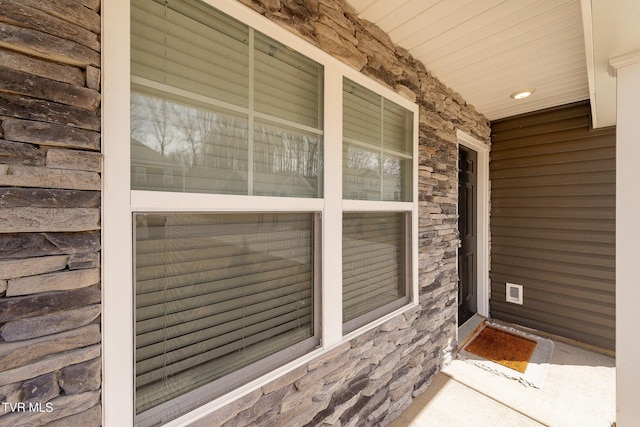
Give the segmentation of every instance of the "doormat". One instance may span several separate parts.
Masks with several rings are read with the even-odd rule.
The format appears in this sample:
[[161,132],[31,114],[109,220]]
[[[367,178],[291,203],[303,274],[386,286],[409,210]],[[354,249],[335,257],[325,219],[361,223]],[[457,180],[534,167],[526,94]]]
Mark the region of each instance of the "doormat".
[[486,321],[475,333],[462,348],[458,354],[460,358],[492,372],[519,381],[525,385],[539,388],[543,386],[553,352],[554,345],[552,341],[520,330]]
[[537,344],[537,342],[514,333],[496,328],[492,326],[486,326],[480,332],[466,347],[467,351],[522,373],[524,373]]

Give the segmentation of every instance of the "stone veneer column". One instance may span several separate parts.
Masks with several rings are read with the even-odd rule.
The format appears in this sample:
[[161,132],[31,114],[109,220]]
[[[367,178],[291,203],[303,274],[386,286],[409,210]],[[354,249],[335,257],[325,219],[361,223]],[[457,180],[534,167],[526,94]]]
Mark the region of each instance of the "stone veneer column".
[[445,361],[455,354],[457,277],[456,260],[458,243],[457,218],[457,128],[488,144],[490,135],[489,122],[457,94],[444,86],[405,50],[393,44],[388,35],[372,24],[359,18],[351,7],[343,0],[238,0],[365,74],[395,90],[419,105],[419,266],[420,306],[340,346],[324,356],[237,400],[193,424],[199,427],[218,425],[231,427],[248,425],[301,426],[331,425],[340,426],[385,426],[411,404],[412,398],[425,391]]
[[0,426],[95,426],[101,423],[100,249],[101,156],[100,151],[100,0],[2,0],[0,4],[0,179],[0,403]]

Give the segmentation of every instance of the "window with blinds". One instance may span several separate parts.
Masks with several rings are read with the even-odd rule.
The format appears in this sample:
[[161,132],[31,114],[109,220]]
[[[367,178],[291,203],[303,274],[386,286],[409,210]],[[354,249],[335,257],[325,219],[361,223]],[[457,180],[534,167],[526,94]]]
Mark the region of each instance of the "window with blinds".
[[343,84],[343,193],[344,199],[390,201],[412,201],[412,147],[413,135],[412,112],[344,77]]
[[[139,190],[300,197],[322,197],[322,120],[323,66],[207,5],[196,0],[132,0],[131,5],[131,157],[132,189]],[[135,179],[143,169],[146,175],[146,180]],[[172,181],[164,178],[168,175],[173,175]]]
[[[342,299],[342,305],[325,305],[325,345],[334,346],[341,335],[376,321],[407,305],[416,294],[414,263],[417,204],[415,200],[414,118],[418,108],[390,94],[396,103],[343,76],[365,83],[350,68],[326,67],[329,93],[344,93],[324,106],[324,66],[211,6],[215,0],[131,0],[130,177],[129,211],[133,222],[133,274],[135,358],[135,424],[142,427],[161,425],[230,392],[282,367],[319,347],[321,333],[320,304],[322,294],[329,301]],[[325,148],[323,111],[342,102],[343,140]],[[323,188],[326,150],[331,161],[325,168],[342,178],[342,204],[332,202],[341,185]],[[342,240],[342,258],[320,255],[336,247],[322,247],[323,242],[340,245]],[[219,6],[229,13],[242,15],[241,11],[225,4]],[[340,129],[339,116],[326,129]],[[293,43],[313,57],[312,48]],[[320,272],[332,276],[324,284]],[[258,28],[270,33],[269,27],[255,23]]]
[[319,223],[318,213],[259,213],[255,214],[191,213],[139,213],[134,216],[135,244],[135,295],[136,317],[135,328],[136,414],[156,408],[140,418],[168,419],[231,389],[309,350],[318,345],[316,297],[316,246]]
[[343,212],[343,258],[342,262],[343,284],[343,332],[347,333],[408,303],[410,277],[411,207],[404,203],[412,201],[413,149],[413,113],[368,89],[344,77],[343,87],[343,199],[366,200],[366,205],[361,205],[362,212]]
[[[132,198],[143,193],[163,212],[138,212],[132,207],[134,234],[135,356],[135,423],[141,426],[158,425],[175,418],[305,354],[319,345],[319,331],[321,213],[307,209],[305,199],[323,198],[323,66],[199,0],[131,0],[131,24],[130,161]],[[276,204],[270,212],[246,212],[247,204],[235,212],[223,202],[231,195],[301,198],[299,211],[278,213]],[[195,193],[210,202],[210,213],[193,206],[176,206],[168,192]]]

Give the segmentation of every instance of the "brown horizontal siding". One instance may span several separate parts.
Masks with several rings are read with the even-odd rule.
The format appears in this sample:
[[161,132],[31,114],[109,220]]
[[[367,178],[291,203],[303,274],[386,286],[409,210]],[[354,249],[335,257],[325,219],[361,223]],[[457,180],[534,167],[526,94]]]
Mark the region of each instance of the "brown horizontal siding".
[[507,141],[532,135],[540,135],[551,134],[560,131],[574,130],[590,126],[589,125],[589,115],[585,116],[567,118],[562,120],[552,121],[545,123],[535,123],[528,125],[523,125],[519,127],[504,130],[497,132],[495,142]]
[[[560,152],[553,152],[548,154],[536,155],[532,153],[527,154],[525,149],[519,156],[501,160],[493,160],[495,170],[503,169],[524,168],[530,167],[553,165],[560,167],[564,164],[586,162],[595,160],[600,161],[606,159],[613,159],[615,158],[609,147],[604,148],[588,149],[581,149],[572,151]],[[563,172],[561,169],[557,172]]]
[[588,207],[592,208],[615,207],[615,196],[611,196],[592,194],[594,195],[541,197],[542,196],[494,198],[492,206],[496,208],[518,208],[523,207],[542,210],[549,208],[583,208]]
[[556,314],[542,311],[547,304],[543,304],[541,309],[534,307],[532,308],[524,307],[515,314],[509,310],[508,303],[504,303],[504,291],[501,302],[492,303],[492,308],[501,313],[499,318],[502,320],[528,326],[543,331],[566,337],[608,349],[614,349],[615,342],[610,332],[615,327],[614,321],[604,326],[591,321],[585,321],[576,316],[567,320],[565,313]]
[[[500,150],[511,150],[523,147],[541,145],[551,145],[560,142],[570,142],[576,140],[580,140],[586,137],[594,138],[603,135],[605,136],[611,133],[611,129],[603,130],[593,130],[589,136],[585,136],[583,132],[580,132],[580,129],[568,129],[565,130],[542,134],[534,134],[528,135],[518,138],[509,139],[510,143],[508,147],[503,148]],[[497,142],[501,142],[499,137]]]
[[581,219],[571,218],[567,219],[561,218],[533,218],[529,217],[519,218],[497,217],[492,223],[492,227],[500,227],[535,228],[539,229],[544,222],[544,228],[562,230],[579,230],[602,231],[612,232],[615,231],[615,223],[607,219],[600,220],[598,219]]
[[534,114],[526,114],[502,120],[496,121],[492,123],[492,132],[497,134],[500,132],[516,128],[538,124],[545,124],[575,117],[583,117],[590,114],[590,108],[588,104],[584,102],[580,102],[571,105],[567,105],[548,109],[540,111]]
[[587,161],[575,161],[563,164],[559,167],[557,164],[543,165],[515,168],[504,168],[492,170],[491,173],[492,180],[508,178],[529,177],[543,176],[566,175],[577,173],[606,172],[615,171],[615,159],[596,159]]
[[[582,293],[582,298],[576,298],[574,296],[579,287],[567,285],[560,287],[555,283],[539,281],[531,288],[527,297],[531,302],[538,301],[546,301],[545,293],[553,292],[564,299],[557,305],[578,307],[583,309],[588,306],[595,313],[606,314],[614,314],[613,307],[615,299],[605,291],[598,289],[585,289]],[[502,286],[495,291],[504,296],[504,287]],[[496,274],[497,280],[501,274]]]
[[579,208],[571,209],[567,207],[562,207],[534,206],[521,208],[515,207],[494,207],[492,197],[492,213],[497,216],[512,217],[549,218],[589,219],[615,219],[615,213],[610,210],[612,209],[593,207],[589,209]]
[[[592,327],[598,330],[602,330],[602,328],[614,327],[615,322],[611,320],[615,313],[615,304],[604,301],[594,301],[572,298],[565,298],[557,304],[549,304],[544,296],[549,292],[547,289],[532,289],[528,297],[530,300],[526,307],[527,309],[531,310],[530,317],[536,319],[535,312],[544,313],[545,317],[538,315],[539,321],[550,323],[546,316],[551,316],[556,317],[554,323],[559,327],[564,325],[568,328],[579,329],[581,324],[587,328]],[[572,318],[568,320],[566,318],[566,311],[572,312]],[[600,338],[609,339],[606,333],[600,333]],[[566,336],[568,334],[558,334]]]
[[581,194],[585,191],[581,188],[586,184],[615,186],[615,171],[606,171],[577,172],[553,175],[529,176],[519,178],[515,177],[507,179],[496,179],[492,181],[492,191],[496,191],[513,188],[519,190],[522,195],[529,195],[522,188],[533,189],[543,187],[552,187],[551,192],[557,195],[559,189],[576,184],[579,185],[572,188],[578,188]]
[[543,261],[548,260],[570,264],[581,265],[590,265],[604,267],[611,269],[615,267],[615,257],[605,255],[589,253],[580,253],[556,250],[557,251],[515,247],[502,245],[499,247],[492,248],[492,257],[501,256],[507,256],[523,258],[526,257],[532,260],[539,260]]
[[515,159],[524,157],[529,157],[549,154],[556,155],[560,153],[564,153],[587,152],[594,149],[601,148],[606,149],[610,147],[610,141],[608,135],[602,135],[589,138],[582,137],[570,140],[563,139],[559,139],[550,143],[534,144],[528,141],[527,145],[497,151],[492,155],[493,160]]
[[[590,114],[588,101],[502,120],[492,124],[491,178],[491,224],[492,246],[491,269],[491,316],[521,324],[610,349],[614,348],[615,326],[615,133],[613,129],[593,131],[589,128]],[[505,302],[505,286],[507,282],[523,285],[524,302],[522,306]]]
[[587,248],[585,244],[572,242],[560,241],[554,242],[551,249],[549,243],[541,239],[524,239],[516,237],[492,236],[492,253],[498,246],[503,246],[507,248],[517,247],[527,249],[559,251],[574,254],[587,254],[599,256],[615,256],[615,248],[610,248],[611,245],[599,244],[592,244]]
[[518,257],[506,255],[495,255],[494,265],[497,274],[502,270],[509,274],[512,268],[518,268],[521,275],[525,271],[530,271],[532,275],[538,272],[543,278],[545,273],[553,272],[560,276],[569,276],[596,281],[599,283],[603,280],[609,281],[613,283],[615,276],[611,271],[610,267],[602,265],[593,265],[581,264],[574,262],[568,262],[562,258],[551,260],[543,260],[535,258],[523,257]]

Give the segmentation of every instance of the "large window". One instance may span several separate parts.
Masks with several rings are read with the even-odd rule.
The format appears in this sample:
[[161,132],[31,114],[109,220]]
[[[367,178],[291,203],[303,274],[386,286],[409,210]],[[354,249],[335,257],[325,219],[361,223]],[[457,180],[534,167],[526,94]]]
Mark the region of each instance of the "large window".
[[401,202],[410,202],[413,197],[413,136],[412,112],[348,79],[343,78],[343,198],[369,201],[356,206],[360,212],[344,212],[343,217],[343,331],[349,332],[384,314],[409,302],[411,259],[411,216],[414,205]]
[[[127,286],[133,297],[133,320],[129,340],[134,387],[131,410],[136,426],[156,426],[185,415],[189,411],[269,379],[386,320],[417,302],[416,106],[298,39],[234,1],[188,0],[130,0],[130,94],[127,98],[130,127],[129,138],[108,139],[106,160],[111,166],[123,151],[128,163],[124,190],[112,195],[110,183],[105,186],[108,199],[127,206],[117,222],[123,229],[105,234],[111,249],[125,240],[133,279]],[[105,282],[108,296],[122,281]],[[106,308],[118,303],[106,297]],[[107,356],[104,365],[118,366]],[[111,148],[126,143],[127,150]]]
[[201,2],[189,0],[133,0],[131,10],[131,190],[148,192],[164,212],[134,212],[135,360],[136,412],[139,425],[150,425],[169,420],[313,349],[319,344],[319,271],[316,264],[319,258],[321,214],[301,205],[298,213],[279,212],[225,213],[224,198],[218,209],[200,213],[180,212],[193,206],[178,205],[166,192],[309,198],[322,198],[322,119],[323,69],[319,64]]

